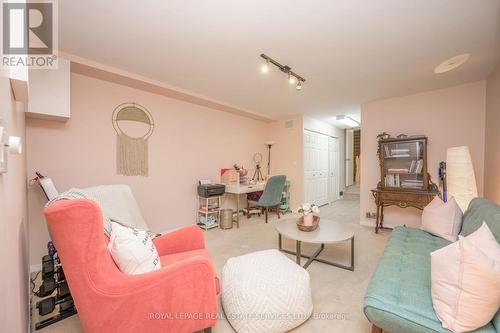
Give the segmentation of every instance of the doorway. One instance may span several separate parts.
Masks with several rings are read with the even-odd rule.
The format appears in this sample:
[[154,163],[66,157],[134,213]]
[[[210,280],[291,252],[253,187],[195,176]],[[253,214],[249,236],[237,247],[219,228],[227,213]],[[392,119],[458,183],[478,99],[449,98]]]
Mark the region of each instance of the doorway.
[[359,128],[355,129],[346,129],[345,138],[345,183],[346,189],[354,185],[359,186],[360,178],[360,147],[361,143],[360,138],[360,129]]

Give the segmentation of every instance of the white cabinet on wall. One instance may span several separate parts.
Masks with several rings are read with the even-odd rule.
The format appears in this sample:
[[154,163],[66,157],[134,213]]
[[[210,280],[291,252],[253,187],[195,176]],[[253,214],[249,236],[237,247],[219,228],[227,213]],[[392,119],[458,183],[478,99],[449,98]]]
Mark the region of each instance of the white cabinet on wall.
[[64,121],[70,118],[70,61],[63,59],[58,59],[58,69],[31,69],[29,72],[28,95],[29,93],[28,101],[27,116]]
[[304,135],[304,191],[305,202],[315,203],[319,206],[324,205],[329,203],[329,137],[321,134],[305,130]]

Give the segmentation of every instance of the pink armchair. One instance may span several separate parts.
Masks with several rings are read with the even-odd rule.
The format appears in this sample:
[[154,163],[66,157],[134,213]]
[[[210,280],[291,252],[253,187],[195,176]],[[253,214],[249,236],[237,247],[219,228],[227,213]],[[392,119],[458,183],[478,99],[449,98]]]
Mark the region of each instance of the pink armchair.
[[108,240],[103,233],[103,224],[100,209],[94,202],[87,200],[61,200],[44,209],[51,235],[57,248],[66,277],[85,332],[193,332],[204,329],[209,332],[211,327],[215,326],[217,319],[217,295],[220,291],[219,282],[209,255],[205,248],[202,231],[196,226],[189,226],[155,238],[154,242],[161,257],[162,269],[141,275],[127,275],[122,273],[115,264],[106,247]]

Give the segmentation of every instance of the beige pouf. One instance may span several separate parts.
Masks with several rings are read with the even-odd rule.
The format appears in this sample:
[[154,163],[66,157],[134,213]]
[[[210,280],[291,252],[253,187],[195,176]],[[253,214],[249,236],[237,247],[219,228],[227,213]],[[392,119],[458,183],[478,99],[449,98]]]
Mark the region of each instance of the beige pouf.
[[310,317],[313,308],[309,273],[277,250],[264,250],[229,259],[222,270],[222,304],[226,317],[236,331],[240,333],[279,333],[288,331],[300,325]]

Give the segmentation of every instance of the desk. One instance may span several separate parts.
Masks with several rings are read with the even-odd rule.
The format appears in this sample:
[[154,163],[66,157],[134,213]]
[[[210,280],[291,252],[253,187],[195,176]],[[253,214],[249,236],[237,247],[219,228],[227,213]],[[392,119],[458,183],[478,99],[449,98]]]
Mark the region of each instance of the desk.
[[264,190],[266,183],[264,182],[260,182],[256,184],[226,184],[225,193],[228,193],[234,195],[236,199],[236,218],[234,221],[239,229],[239,215],[240,211],[239,200],[239,194],[245,194],[253,192],[262,191]]
[[378,188],[370,191],[374,197],[377,208],[375,233],[378,233],[379,229],[384,228],[383,224],[384,216],[384,207],[395,205],[401,208],[413,207],[422,210],[432,201],[435,196],[440,196],[440,191],[434,186],[427,190],[398,190],[382,189]]

